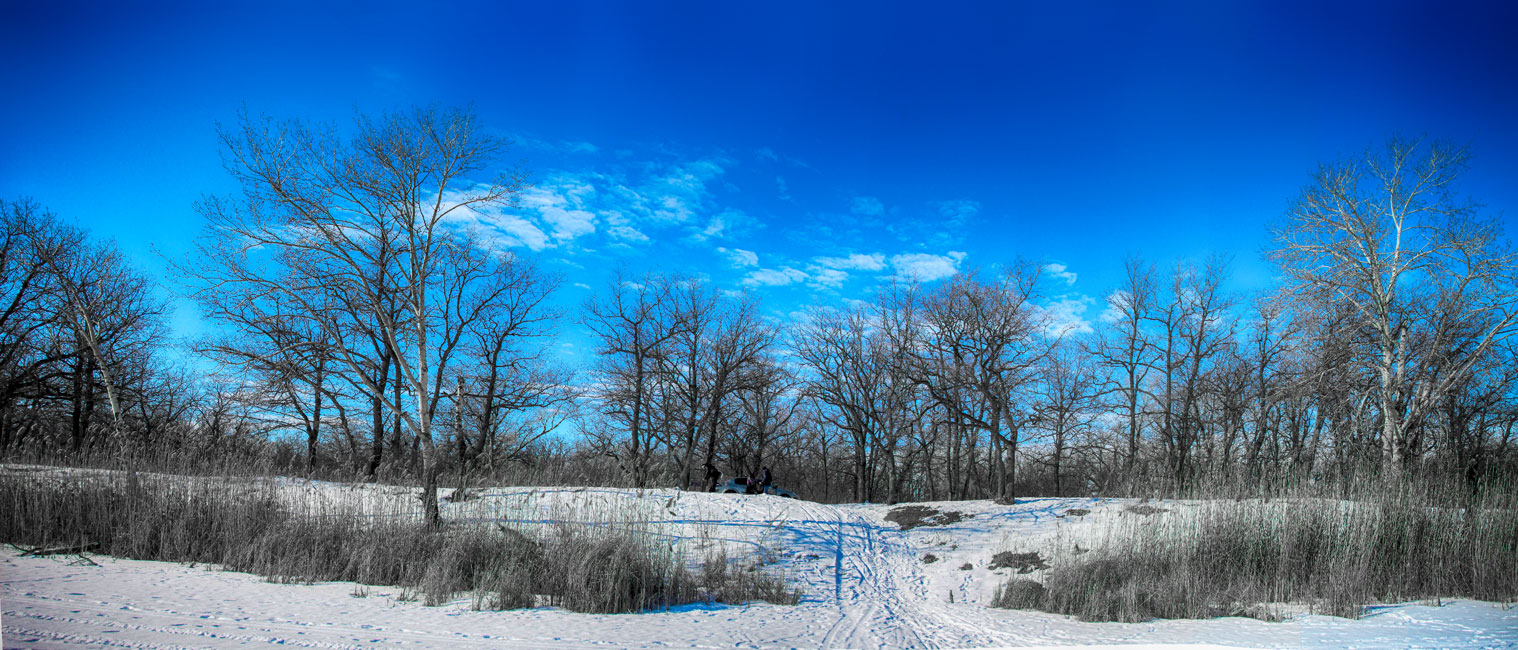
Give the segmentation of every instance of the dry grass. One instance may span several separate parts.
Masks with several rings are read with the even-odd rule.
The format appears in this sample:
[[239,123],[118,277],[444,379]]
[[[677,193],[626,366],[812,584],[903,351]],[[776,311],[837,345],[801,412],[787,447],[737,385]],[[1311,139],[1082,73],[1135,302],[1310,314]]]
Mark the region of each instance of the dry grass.
[[800,595],[768,571],[732,572],[726,557],[712,558],[696,567],[641,522],[612,520],[607,513],[561,513],[563,523],[527,532],[489,521],[429,528],[415,521],[408,497],[393,512],[348,500],[294,504],[274,480],[140,476],[136,474],[31,472],[0,475],[0,541],[39,547],[95,545],[99,553],[134,559],[212,564],[289,583],[336,581],[400,587],[405,595],[433,606],[464,597],[477,609],[512,609],[545,604],[583,612],[625,612],[655,610],[696,602],[797,602]]
[[1018,581],[1002,586],[994,602],[1000,607],[1038,609],[1098,621],[1142,621],[1157,618],[1203,618],[1231,615],[1277,618],[1285,611],[1304,611],[1356,618],[1367,605],[1458,597],[1501,602],[1518,601],[1518,502],[1510,485],[1493,485],[1474,492],[1412,484],[1388,485],[1373,483],[1349,499],[1331,498],[1323,491],[1272,499],[1207,500],[1188,512],[1119,518],[1119,527],[1089,553],[1065,558],[1049,571],[1040,589]]

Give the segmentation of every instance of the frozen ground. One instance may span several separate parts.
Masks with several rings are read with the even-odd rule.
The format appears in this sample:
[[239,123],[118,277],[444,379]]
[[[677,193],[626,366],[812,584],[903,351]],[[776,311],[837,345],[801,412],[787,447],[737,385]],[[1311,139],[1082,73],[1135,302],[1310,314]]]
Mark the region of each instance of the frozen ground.
[[[474,612],[465,597],[436,608],[401,599],[399,589],[336,583],[301,586],[271,584],[255,576],[173,564],[93,557],[96,567],[69,557],[33,558],[8,550],[1,556],[4,648],[214,648],[268,645],[322,648],[961,648],[1070,646],[1316,648],[1518,648],[1518,609],[1465,601],[1383,607],[1359,621],[1303,614],[1276,624],[1241,618],[1132,624],[1085,623],[1049,614],[986,607],[996,586],[1015,570],[988,568],[996,551],[1037,552],[1049,560],[1089,545],[1125,518],[1174,515],[1188,504],[1158,504],[1171,512],[1144,516],[1130,511],[1130,500],[1034,499],[1009,508],[982,501],[923,504],[964,515],[958,522],[903,531],[885,519],[892,507],[872,505],[831,506],[771,497],[598,489],[486,489],[478,499],[442,506],[452,520],[496,520],[527,527],[564,519],[641,521],[696,557],[724,546],[732,556],[761,557],[805,589],[802,604],[697,607],[647,614],[587,615],[552,609]],[[317,513],[340,508],[361,508],[375,516],[413,516],[413,490],[280,480],[278,490]]]

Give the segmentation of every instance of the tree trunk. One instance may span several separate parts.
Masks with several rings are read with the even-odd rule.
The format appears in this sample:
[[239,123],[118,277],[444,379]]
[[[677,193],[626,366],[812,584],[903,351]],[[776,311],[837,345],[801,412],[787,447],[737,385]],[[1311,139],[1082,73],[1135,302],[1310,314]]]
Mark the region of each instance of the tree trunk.
[[323,394],[324,370],[323,363],[319,361],[315,370],[315,380],[313,384],[313,397],[314,401],[311,422],[308,428],[308,454],[306,471],[309,475],[315,470],[321,423],[323,403]]

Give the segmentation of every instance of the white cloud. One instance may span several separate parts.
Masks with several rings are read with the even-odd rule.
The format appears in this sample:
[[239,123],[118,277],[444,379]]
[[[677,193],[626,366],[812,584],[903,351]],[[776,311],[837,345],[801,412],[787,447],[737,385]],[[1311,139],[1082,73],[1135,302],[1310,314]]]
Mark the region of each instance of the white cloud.
[[825,268],[813,265],[808,268],[810,275],[810,284],[818,287],[841,288],[843,284],[848,278],[849,274],[842,270],[831,268]]
[[854,214],[866,216],[879,216],[884,214],[884,207],[882,203],[878,198],[871,196],[862,196],[853,198],[851,210]]
[[595,215],[583,208],[595,196],[595,188],[590,184],[575,178],[560,176],[552,179],[542,186],[528,189],[519,199],[522,206],[536,211],[540,219],[551,230],[555,242],[562,243],[596,232]]
[[925,282],[930,282],[957,274],[960,264],[966,256],[965,252],[951,251],[944,255],[921,253],[914,253],[894,255],[890,259],[890,263],[895,272],[896,278],[905,280],[910,279]]
[[1058,263],[1049,263],[1044,266],[1043,270],[1052,277],[1066,281],[1066,285],[1072,285],[1076,282],[1077,274],[1068,270],[1066,265]]
[[642,243],[650,241],[650,238],[638,229],[627,225],[620,225],[608,228],[608,234],[615,239],[623,242]]
[[734,209],[728,209],[710,218],[704,228],[691,234],[691,239],[698,243],[714,238],[727,238],[733,235],[736,231],[741,233],[751,220],[744,212]]
[[729,263],[735,268],[749,267],[758,265],[758,258],[756,253],[741,249],[730,249],[722,247],[717,247],[716,251],[724,255],[729,259]]
[[[629,161],[607,171],[552,172],[542,184],[526,189],[517,197],[520,208],[508,214],[499,210],[461,211],[453,217],[456,224],[480,233],[481,240],[497,247],[526,247],[536,251],[561,247],[572,252],[588,251],[595,244],[637,245],[674,235],[696,243],[742,235],[754,220],[739,210],[722,208],[714,199],[714,183],[720,182],[727,161],[720,158],[636,163]],[[525,145],[591,153],[593,144],[581,142],[549,142],[519,138]]]
[[710,199],[708,184],[723,174],[724,170],[715,160],[696,160],[662,167],[654,164],[642,166],[645,174],[629,178],[622,174],[597,176],[605,192],[599,202],[603,211],[615,210],[636,221],[650,223],[658,227],[685,224],[695,221]]
[[806,272],[786,266],[776,269],[760,269],[750,272],[746,278],[740,283],[745,286],[781,286],[804,281],[808,278]]
[[1085,314],[1094,301],[1091,297],[1083,294],[1068,294],[1060,296],[1053,302],[1041,308],[1048,318],[1048,332],[1055,335],[1082,335],[1092,333],[1094,330],[1090,322],[1085,318]]
[[559,242],[569,241],[578,237],[594,233],[596,229],[594,214],[588,211],[575,209],[571,210],[555,205],[542,207],[539,211],[540,218],[551,228],[554,239]]
[[460,205],[466,198],[462,192],[450,191],[443,194],[444,209],[448,211],[447,222],[452,225],[470,233],[486,246],[497,248],[511,248],[525,246],[536,252],[550,247],[549,236],[526,216],[507,212],[498,206],[474,206]]
[[779,157],[774,150],[768,147],[764,147],[757,150],[755,153],[758,158],[771,161],[779,161]]
[[842,269],[868,271],[880,271],[885,269],[885,255],[878,253],[873,254],[851,254],[846,257],[818,257],[813,259],[814,263],[822,267],[833,269]]
[[502,231],[512,239],[534,251],[540,251],[548,247],[548,237],[539,227],[520,216],[502,213],[500,214],[483,214],[481,219],[482,223],[487,223]]

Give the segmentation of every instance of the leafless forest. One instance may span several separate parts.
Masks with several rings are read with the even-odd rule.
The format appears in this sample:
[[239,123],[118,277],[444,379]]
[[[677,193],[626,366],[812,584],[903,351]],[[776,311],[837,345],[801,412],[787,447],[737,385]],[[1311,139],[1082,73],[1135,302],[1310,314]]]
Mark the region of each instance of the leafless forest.
[[[25,197],[4,200],[0,273],[0,454],[10,460],[223,472],[268,472],[439,485],[491,481],[648,486],[699,486],[706,462],[733,476],[773,467],[777,483],[818,501],[905,501],[1059,495],[1189,494],[1415,477],[1477,485],[1511,480],[1518,467],[1515,270],[1502,222],[1458,191],[1467,151],[1430,140],[1390,140],[1344,161],[1302,161],[1307,185],[1271,228],[1278,287],[1253,295],[1231,291],[1227,255],[1200,260],[1114,259],[1124,273],[1086,332],[1047,308],[1050,282],[1038,260],[1002,260],[933,284],[884,285],[871,301],[817,306],[783,321],[748,293],[719,287],[686,270],[619,272],[582,305],[557,299],[560,280],[525,255],[494,248],[461,216],[511,204],[531,179],[503,168],[509,143],[487,136],[467,112],[421,108],[329,128],[246,115],[220,130],[222,162],[242,191],[200,201],[205,226],[193,255],[171,261],[171,278],[149,277],[114,248]],[[177,347],[168,328],[170,295],[190,296],[200,307],[212,333]],[[587,329],[596,348],[581,368],[565,364],[551,350],[561,331]]]

